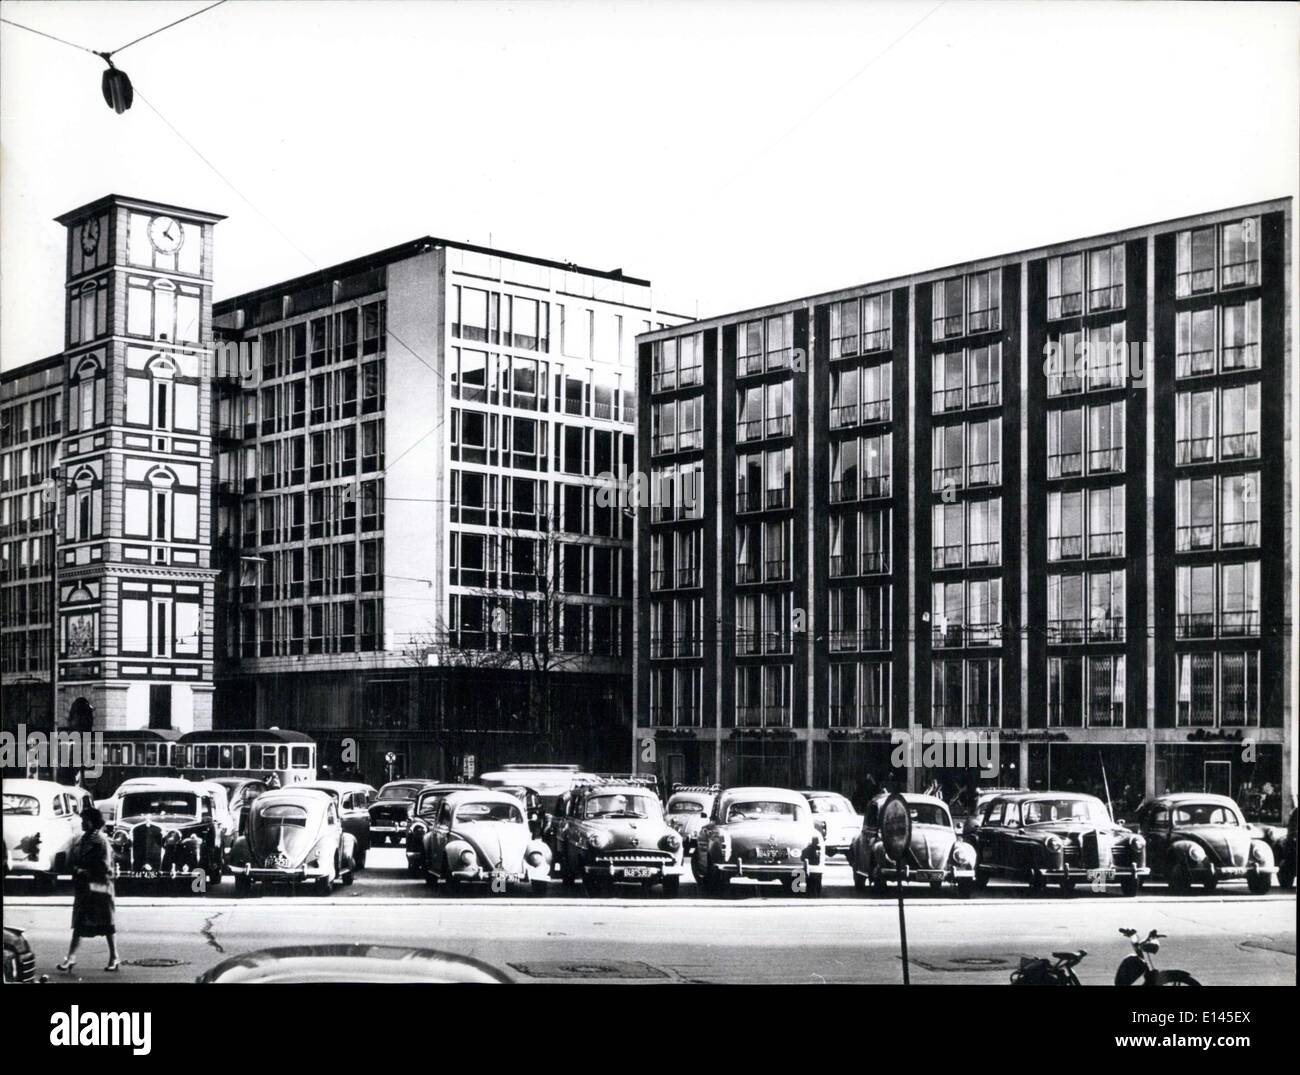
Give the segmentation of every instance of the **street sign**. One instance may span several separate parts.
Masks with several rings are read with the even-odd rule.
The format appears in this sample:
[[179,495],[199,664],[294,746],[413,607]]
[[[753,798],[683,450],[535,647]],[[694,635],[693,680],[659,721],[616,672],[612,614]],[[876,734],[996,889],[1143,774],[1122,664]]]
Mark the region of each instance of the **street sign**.
[[894,792],[886,801],[881,810],[880,819],[881,839],[889,858],[901,866],[911,840],[911,821],[909,808],[904,796]]

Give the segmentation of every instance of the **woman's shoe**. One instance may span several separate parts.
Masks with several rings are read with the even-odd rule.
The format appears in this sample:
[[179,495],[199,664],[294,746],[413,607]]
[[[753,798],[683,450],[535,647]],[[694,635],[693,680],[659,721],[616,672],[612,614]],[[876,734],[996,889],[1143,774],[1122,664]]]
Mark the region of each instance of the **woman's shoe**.
[[70,958],[56,965],[56,969],[61,972],[67,973],[71,973],[75,966],[76,960]]
[[103,969],[107,972],[115,972],[119,970],[121,963],[120,957],[119,959],[114,959]]

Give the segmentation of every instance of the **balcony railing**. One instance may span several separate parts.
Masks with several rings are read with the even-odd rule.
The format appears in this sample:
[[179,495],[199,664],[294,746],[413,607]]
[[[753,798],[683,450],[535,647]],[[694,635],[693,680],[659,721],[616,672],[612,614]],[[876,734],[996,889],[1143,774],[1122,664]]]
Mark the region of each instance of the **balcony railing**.
[[760,570],[758,562],[738,562],[736,565],[736,584],[742,584],[755,583],[760,581]]
[[737,441],[742,443],[764,439],[764,422],[762,418],[737,421]]
[[1097,473],[1118,472],[1124,470],[1124,449],[1120,447],[1112,447],[1110,448],[1094,448],[1089,450],[1089,473]]
[[830,429],[850,428],[859,424],[859,407],[856,403],[832,407],[830,413]]
[[[1259,545],[1259,525],[1257,521],[1229,522],[1222,523],[1220,527],[1220,542],[1223,547],[1251,547]],[[1210,547],[1210,543],[1207,538],[1207,545],[1198,547]]]
[[853,357],[859,354],[860,340],[858,333],[850,335],[830,338],[831,358]]
[[766,420],[765,436],[769,438],[790,436],[792,432],[792,416],[788,415],[769,416]]
[[751,355],[737,355],[737,377],[751,376],[764,372],[763,356],[759,354]]
[[692,588],[700,586],[701,582],[701,572],[698,566],[692,567],[682,567],[677,569],[677,584],[678,588]]
[[959,545],[951,546],[934,546],[932,553],[932,566],[937,569],[960,567],[964,565],[964,547]]
[[765,560],[765,571],[764,575],[765,581],[784,581],[789,579],[790,560],[786,558],[770,558]]
[[661,392],[674,390],[677,386],[677,372],[675,369],[655,372],[652,375],[652,392]]
[[892,400],[887,398],[871,401],[864,401],[862,405],[862,413],[861,420],[862,424],[886,422],[890,420],[892,415]]
[[1000,462],[986,462],[984,463],[973,463],[968,466],[967,482],[971,486],[1001,485],[1001,469]]
[[967,321],[967,332],[971,334],[998,330],[1000,326],[1000,307],[977,310],[973,309],[968,312]]
[[1220,458],[1224,460],[1246,458],[1259,458],[1259,433],[1223,434],[1220,439]]
[[863,352],[868,353],[885,350],[891,348],[891,328],[886,328],[874,330],[867,330],[863,332]]
[[1229,346],[1223,346],[1222,368],[1224,372],[1236,370],[1258,368],[1260,364],[1260,357],[1258,344],[1248,344]]
[[1222,612],[1219,632],[1221,636],[1230,637],[1257,636],[1259,632],[1259,612],[1252,610],[1240,610]]
[[932,393],[932,413],[938,414],[964,409],[964,389],[960,387],[944,389],[935,389]]
[[1214,547],[1214,528],[1212,524],[1203,524],[1199,525],[1179,526],[1176,532],[1176,551],[1189,551],[1203,549],[1210,549]]
[[1190,377],[1213,373],[1215,366],[1214,350],[1210,348],[1181,352],[1176,355],[1176,376],[1181,377]]
[[678,387],[684,388],[702,384],[703,380],[702,374],[703,368],[702,364],[682,367],[678,369]]
[[1047,300],[1047,317],[1050,321],[1066,317],[1076,316],[1082,313],[1083,301],[1082,291],[1053,296],[1049,296]]
[[1089,534],[1088,543],[1088,557],[1119,557],[1124,555],[1125,536],[1123,531],[1113,531],[1113,532]]
[[980,543],[973,542],[968,545],[968,563],[972,566],[994,565],[1000,563],[1000,540]]
[[954,466],[940,467],[934,468],[932,472],[932,490],[938,492],[948,488],[961,488],[963,483],[963,467],[959,464]]
[[855,553],[832,555],[829,560],[829,575],[833,578],[853,577],[857,575],[857,559]]
[[1213,267],[1176,273],[1176,294],[1182,296],[1213,291],[1215,287],[1215,275]]
[[1094,312],[1117,309],[1124,305],[1124,286],[1121,284],[1089,289],[1089,312]]
[[935,339],[943,339],[955,336],[961,335],[963,327],[963,316],[958,314],[933,318],[932,325],[932,334]]
[[1254,286],[1259,283],[1259,262],[1251,260],[1246,262],[1227,263],[1222,266],[1221,275],[1221,286],[1226,289],[1239,287]]
[[1176,447],[1177,464],[1182,465],[1210,461],[1214,459],[1214,437],[1197,437],[1178,440]]
[[766,510],[784,510],[790,508],[792,503],[792,490],[788,488],[769,488],[765,490],[764,505]]
[[738,514],[752,513],[762,510],[763,501],[762,490],[747,490],[742,487],[737,493],[737,499],[736,510]]
[[999,405],[1001,401],[1000,390],[1000,382],[994,381],[970,385],[968,391],[968,406],[972,408]]
[[1057,478],[1082,474],[1082,452],[1071,452],[1067,453],[1048,454],[1048,478]]
[[1083,535],[1071,535],[1048,539],[1048,560],[1053,562],[1067,560],[1081,559],[1083,555]]
[[1176,619],[1177,638],[1214,638],[1214,612],[1200,612],[1198,613],[1178,613]]

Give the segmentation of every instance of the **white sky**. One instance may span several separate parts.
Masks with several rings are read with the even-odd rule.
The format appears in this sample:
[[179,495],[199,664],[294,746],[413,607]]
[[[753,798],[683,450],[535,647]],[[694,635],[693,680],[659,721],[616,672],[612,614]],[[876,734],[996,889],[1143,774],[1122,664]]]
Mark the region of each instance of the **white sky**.
[[[272,2],[237,0],[129,49],[117,60],[138,88],[135,108],[118,117],[100,99],[100,59],[0,25],[0,365],[5,368],[61,350],[63,235],[53,216],[112,191],[228,214],[217,230],[216,294],[218,299],[428,233],[652,278],[662,305],[701,316],[1094,232],[1296,192],[1300,123],[1300,7],[1289,4],[1076,3],[584,2]],[[205,3],[0,3],[2,16],[105,51]],[[146,96],[249,201],[224,184],[140,99]]]

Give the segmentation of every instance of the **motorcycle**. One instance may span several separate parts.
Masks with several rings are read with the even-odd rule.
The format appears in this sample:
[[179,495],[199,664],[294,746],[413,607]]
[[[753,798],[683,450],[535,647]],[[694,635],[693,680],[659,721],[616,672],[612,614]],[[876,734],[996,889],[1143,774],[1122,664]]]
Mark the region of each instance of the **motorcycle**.
[[[1118,986],[1127,986],[1140,982],[1147,986],[1200,986],[1199,982],[1187,972],[1179,970],[1159,970],[1154,966],[1153,957],[1160,950],[1159,940],[1166,936],[1153,930],[1144,938],[1139,941],[1137,930],[1121,928],[1120,933],[1127,938],[1134,951],[1121,962],[1113,983]],[[1052,952],[1052,961],[1041,958],[1022,957],[1019,968],[1012,973],[1010,980],[1013,985],[1029,986],[1036,985],[1061,986],[1082,985],[1073,969],[1087,954],[1086,950]]]
[[1133,985],[1140,980],[1143,986],[1200,986],[1200,982],[1183,970],[1159,970],[1154,966],[1153,957],[1160,949],[1159,940],[1167,936],[1153,929],[1144,939],[1138,940],[1138,931],[1131,929],[1120,929],[1120,933],[1126,937],[1134,952],[1121,962],[1115,976],[1115,986]]

